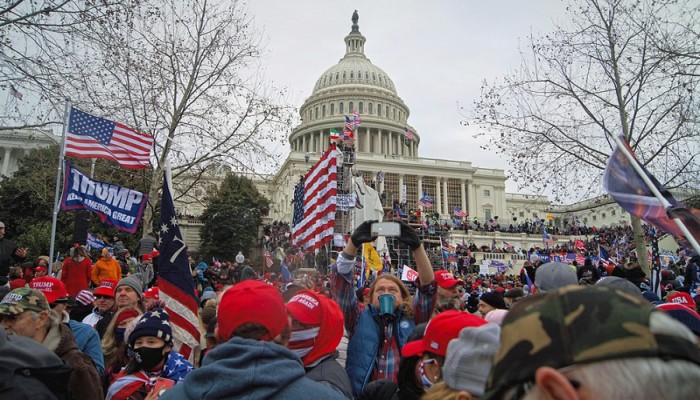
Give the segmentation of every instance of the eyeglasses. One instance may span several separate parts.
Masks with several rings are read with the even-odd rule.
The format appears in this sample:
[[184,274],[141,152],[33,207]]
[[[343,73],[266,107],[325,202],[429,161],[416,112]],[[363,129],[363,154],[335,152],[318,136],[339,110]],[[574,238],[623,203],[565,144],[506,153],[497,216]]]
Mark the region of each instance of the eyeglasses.
[[112,299],[114,298],[109,296],[103,295],[97,295],[96,294],[95,299],[99,300],[102,299]]

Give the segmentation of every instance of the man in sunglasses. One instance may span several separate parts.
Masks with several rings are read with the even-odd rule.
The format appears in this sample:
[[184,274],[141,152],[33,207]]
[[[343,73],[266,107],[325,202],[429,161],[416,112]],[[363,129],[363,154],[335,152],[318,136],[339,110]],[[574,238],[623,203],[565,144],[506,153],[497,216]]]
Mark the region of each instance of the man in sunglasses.
[[82,322],[93,327],[103,318],[112,314],[116,311],[115,290],[115,286],[117,285],[117,281],[112,279],[104,279],[94,291],[95,301],[95,307],[92,312],[83,319]]

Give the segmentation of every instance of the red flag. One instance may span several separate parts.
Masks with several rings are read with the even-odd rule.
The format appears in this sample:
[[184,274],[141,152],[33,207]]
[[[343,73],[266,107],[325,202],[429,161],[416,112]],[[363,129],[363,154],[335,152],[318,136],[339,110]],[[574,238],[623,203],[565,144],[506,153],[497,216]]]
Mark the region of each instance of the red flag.
[[267,268],[269,268],[273,266],[273,261],[269,251],[265,251],[265,256],[264,254],[265,261]]
[[154,137],[140,133],[135,130],[124,125],[88,114],[75,108],[71,108],[65,145],[66,147],[65,155],[78,158],[101,158],[115,160],[122,168],[148,168]]

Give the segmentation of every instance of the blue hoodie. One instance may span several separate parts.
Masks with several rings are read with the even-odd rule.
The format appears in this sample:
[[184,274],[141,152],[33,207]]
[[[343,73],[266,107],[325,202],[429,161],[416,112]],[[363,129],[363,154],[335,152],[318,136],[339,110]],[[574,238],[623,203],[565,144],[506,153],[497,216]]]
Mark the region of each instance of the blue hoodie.
[[273,399],[288,400],[308,399],[341,400],[345,398],[341,393],[324,384],[313,381],[305,377],[305,371],[300,359],[286,348],[271,342],[259,341],[234,337],[227,342],[218,346],[206,355],[201,367],[190,372],[182,383],[176,385],[161,396],[160,400],[185,399],[202,400],[231,398],[251,400]]

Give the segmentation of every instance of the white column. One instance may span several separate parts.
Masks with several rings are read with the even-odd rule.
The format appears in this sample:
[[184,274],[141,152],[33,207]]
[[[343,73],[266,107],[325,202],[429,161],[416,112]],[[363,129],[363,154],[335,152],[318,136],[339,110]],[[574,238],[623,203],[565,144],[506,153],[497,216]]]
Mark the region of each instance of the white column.
[[446,215],[450,215],[453,211],[449,209],[449,204],[448,199],[449,201],[448,192],[448,178],[443,178],[443,190],[444,194],[443,201],[444,206],[443,207],[444,212]]
[[306,144],[306,135],[303,135],[302,138],[302,149],[301,151],[305,153],[306,151],[307,153]]
[[365,146],[364,150],[369,153],[371,152],[370,145],[371,145],[371,141],[370,137],[371,135],[370,130],[369,128],[365,128]]
[[476,186],[473,182],[473,181],[469,184],[468,193],[468,210],[470,218],[472,219],[477,216],[476,215],[476,193],[475,195]]
[[404,178],[404,174],[399,174],[399,202],[401,203],[405,200],[403,197],[403,192]]
[[436,212],[438,212],[441,216],[442,214],[442,202],[441,191],[440,182],[442,178],[436,177],[435,185],[435,189],[436,195],[435,202]]
[[461,207],[462,211],[467,211],[466,204],[466,195],[465,180],[461,179],[460,182],[461,203]]
[[9,176],[9,165],[12,149],[11,147],[5,147],[4,150],[3,158],[3,162],[1,174],[7,176]]
[[318,139],[319,141],[318,150],[319,152],[323,152],[325,150],[324,147],[324,141],[323,139],[324,133],[322,129],[319,133]]

